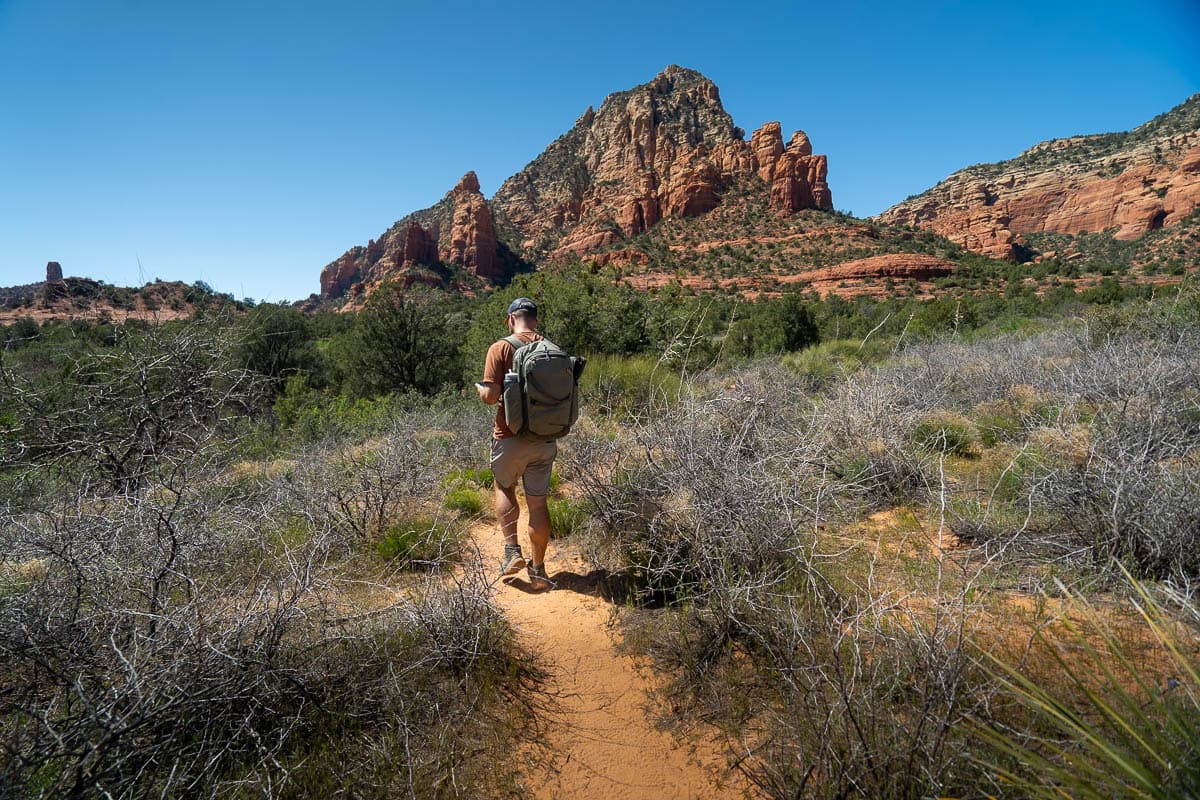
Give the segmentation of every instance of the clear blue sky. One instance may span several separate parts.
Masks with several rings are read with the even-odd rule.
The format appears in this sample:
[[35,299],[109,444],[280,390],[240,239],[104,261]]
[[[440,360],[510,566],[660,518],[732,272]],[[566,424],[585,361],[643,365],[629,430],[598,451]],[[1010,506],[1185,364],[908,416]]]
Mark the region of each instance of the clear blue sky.
[[727,109],[747,132],[769,119],[809,131],[817,152],[828,153],[835,206],[862,216],[875,213],[968,164],[1009,158],[1040,140],[1074,134],[1129,129],[1200,91],[1200,4],[1193,0],[1121,2],[742,3],[658,2],[563,3],[369,2],[175,2],[159,0],[0,0],[0,286],[40,280],[46,260],[60,260],[66,272],[130,286],[154,278],[206,281],[221,291],[268,300],[299,299],[318,289],[318,270],[350,246],[367,242],[404,214],[435,202],[470,168],[488,195],[608,93],[646,81],[671,62],[699,70],[718,83]]

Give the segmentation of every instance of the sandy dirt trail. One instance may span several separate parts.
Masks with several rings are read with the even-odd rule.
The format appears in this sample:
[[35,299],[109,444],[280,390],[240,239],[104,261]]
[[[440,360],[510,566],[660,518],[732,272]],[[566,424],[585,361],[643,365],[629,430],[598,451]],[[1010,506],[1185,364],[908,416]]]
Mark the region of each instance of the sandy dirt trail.
[[[578,553],[553,541],[547,559],[548,573],[558,588],[548,592],[533,591],[524,572],[495,585],[495,601],[526,643],[541,654],[549,674],[545,689],[554,696],[554,712],[545,723],[545,735],[552,760],[521,758],[525,765],[518,789],[523,797],[608,799],[742,798],[741,781],[727,773],[720,749],[714,741],[701,738],[683,744],[669,733],[657,730],[647,713],[652,676],[636,659],[618,653],[619,634],[611,625],[609,603],[599,595],[599,583]],[[495,570],[502,554],[502,543],[494,524],[479,524],[471,530],[486,569]],[[529,555],[524,516],[521,523],[523,547]]]

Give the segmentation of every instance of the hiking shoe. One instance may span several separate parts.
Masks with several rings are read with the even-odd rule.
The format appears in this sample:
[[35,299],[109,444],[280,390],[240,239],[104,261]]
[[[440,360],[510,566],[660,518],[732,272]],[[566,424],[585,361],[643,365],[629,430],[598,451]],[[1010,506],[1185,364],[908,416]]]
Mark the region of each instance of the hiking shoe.
[[526,566],[526,562],[523,556],[519,545],[510,545],[506,544],[504,550],[504,555],[500,565],[500,573],[501,577],[505,577],[515,575]]
[[555,584],[549,578],[544,564],[538,566],[528,563],[528,571],[529,581],[533,588],[537,589],[546,590],[555,588]]

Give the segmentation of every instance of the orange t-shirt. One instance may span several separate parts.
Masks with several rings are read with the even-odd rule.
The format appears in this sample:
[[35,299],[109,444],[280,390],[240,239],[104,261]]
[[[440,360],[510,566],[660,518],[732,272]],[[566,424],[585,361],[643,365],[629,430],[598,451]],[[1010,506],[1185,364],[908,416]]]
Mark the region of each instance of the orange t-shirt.
[[[503,386],[504,376],[511,369],[516,348],[506,339],[501,339],[491,345],[486,355],[483,379],[484,383],[494,383]],[[515,435],[507,428],[502,399],[497,405],[493,438],[498,439],[510,438]],[[531,330],[515,334],[520,341],[528,343],[544,339],[541,335]]]

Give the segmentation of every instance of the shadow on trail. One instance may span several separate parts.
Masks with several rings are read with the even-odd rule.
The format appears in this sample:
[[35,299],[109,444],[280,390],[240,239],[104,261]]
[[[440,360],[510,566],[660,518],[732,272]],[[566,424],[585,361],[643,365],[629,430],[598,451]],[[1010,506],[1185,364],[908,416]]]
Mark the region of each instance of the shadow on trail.
[[665,593],[648,591],[644,581],[628,571],[612,572],[602,569],[594,569],[583,575],[566,570],[555,572],[548,577],[556,585],[553,590],[537,588],[524,579],[515,576],[504,579],[505,584],[528,594],[540,594],[550,591],[569,591],[588,596],[600,598],[614,604],[633,605],[643,608],[662,608],[670,604],[671,599]]

